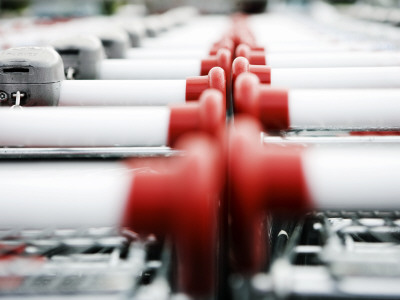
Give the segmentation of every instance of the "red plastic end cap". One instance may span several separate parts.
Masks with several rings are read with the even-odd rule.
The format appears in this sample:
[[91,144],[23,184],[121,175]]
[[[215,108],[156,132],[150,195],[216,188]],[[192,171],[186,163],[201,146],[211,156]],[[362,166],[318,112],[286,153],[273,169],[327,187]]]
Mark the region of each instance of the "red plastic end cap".
[[199,98],[202,92],[208,88],[210,83],[209,76],[207,75],[203,75],[205,76],[200,76],[188,77],[186,80],[186,101],[197,101]]
[[217,54],[218,50],[222,49],[223,48],[228,49],[231,54],[231,56],[234,52],[235,45],[231,38],[227,38],[229,37],[224,37],[219,41],[215,43],[214,43],[209,52],[209,56],[210,54],[212,56]]
[[183,291],[195,296],[208,296],[214,287],[215,277],[214,279],[217,251],[216,243],[217,231],[218,201],[222,188],[223,172],[218,148],[213,140],[203,136],[196,136],[182,138],[176,147],[185,150],[186,155],[179,184],[185,197],[180,197],[179,207],[174,218],[174,227],[178,238],[176,242],[177,248],[179,283]]
[[220,67],[225,71],[226,77],[226,78],[230,78],[231,65],[232,61],[232,56],[229,50],[223,48],[218,50],[216,55],[215,56],[211,56],[201,61],[201,75],[205,75],[214,67]]
[[200,109],[199,113],[200,123],[200,129],[205,132],[209,133],[211,136],[215,136],[215,135],[220,128],[224,125],[226,117],[225,104],[225,99],[223,94],[219,91],[215,89],[208,89],[203,92],[200,99]]
[[251,52],[251,48],[246,44],[240,44],[236,49],[235,53],[236,57],[244,57],[248,59],[249,59]]
[[281,89],[276,89],[260,85],[258,77],[251,73],[243,73],[237,77],[235,85],[234,101],[235,107],[235,112],[247,114],[254,116],[261,122],[266,130],[286,130],[290,128],[289,112],[288,91]]
[[133,182],[125,217],[124,225],[141,234],[153,233],[167,235],[172,239],[177,251],[178,262],[179,290],[192,295],[208,295],[212,292],[215,270],[217,220],[216,220],[219,195],[221,190],[223,172],[220,166],[219,152],[213,140],[204,135],[196,135],[183,139],[177,146],[185,153],[181,157],[150,159],[146,160],[140,159],[129,160],[128,164],[132,169],[138,171],[133,173]]
[[372,136],[376,135],[381,136],[398,136],[400,135],[400,131],[352,131],[348,134],[353,135],[368,136]]
[[227,80],[225,72],[222,68],[218,67],[213,67],[210,71],[208,75],[209,83],[209,88],[219,90],[222,94],[224,100],[226,97],[226,84]]
[[131,229],[140,234],[149,234],[164,235],[171,231],[169,217],[170,216],[175,193],[174,188],[177,184],[175,170],[167,172],[170,165],[165,159],[156,158],[158,159],[132,159],[127,161],[129,168],[140,170],[140,172],[134,172],[132,188],[128,200],[124,218],[122,225]]
[[266,60],[264,51],[257,50],[253,50],[246,44],[241,44],[237,47],[236,51],[236,55],[237,57],[241,56],[246,58],[248,59],[250,64],[257,65],[266,65]]
[[[201,61],[201,71],[202,75],[207,74],[212,67],[218,66],[222,68],[225,72],[226,84],[226,93],[230,93],[231,89],[231,79],[230,81],[231,76],[232,56],[230,51],[226,49],[220,49],[215,56],[211,56],[208,58]],[[226,105],[228,108],[230,101],[230,99],[226,99]]]
[[265,53],[265,47],[256,45],[253,45],[252,47],[251,45],[251,49],[254,51],[260,51]]
[[232,82],[234,87],[236,79],[240,74],[245,73],[250,71],[250,65],[248,61],[245,57],[242,56],[235,58],[232,65]]
[[264,262],[266,251],[265,235],[263,226],[266,213],[270,210],[294,214],[300,214],[311,207],[301,162],[302,153],[297,146],[290,146],[284,147],[273,145],[263,146],[260,142],[260,125],[253,120],[239,117],[235,119],[235,127],[230,133],[229,158],[229,169],[231,170],[230,185],[233,189],[231,207],[232,245],[233,249],[235,266],[240,272],[251,273],[259,271]]
[[254,37],[249,36],[245,35],[247,36],[241,36],[240,42],[237,46],[241,45],[239,44],[244,44],[249,46],[251,49],[256,48],[257,48],[257,45],[255,40]]
[[281,89],[277,89],[266,87],[261,87],[259,92],[258,105],[259,113],[259,117],[265,129],[270,130],[287,130],[290,128],[289,111],[289,107],[288,94],[287,90]]
[[258,106],[259,88],[260,90],[259,80],[256,75],[249,73],[241,73],[237,78],[235,82],[234,91],[234,105],[235,113],[252,115],[258,119],[259,115]]
[[250,55],[249,60],[250,64],[257,65],[263,65],[265,66],[267,64],[265,55],[264,51],[255,51],[253,50]]
[[263,195],[263,184],[262,169],[259,165],[263,163],[260,159],[262,157],[260,141],[261,126],[252,118],[235,117],[235,126],[230,128],[229,142],[228,167],[230,171],[229,185],[232,187],[232,198],[230,204],[231,232],[232,249],[233,257],[232,266],[234,270],[246,274],[253,274],[260,270],[266,258],[267,252],[266,244],[267,245],[263,219],[266,212],[262,203]]
[[213,136],[219,131],[221,126],[223,126],[225,118],[225,100],[222,93],[217,90],[211,89],[203,92],[198,103],[190,103],[182,105],[175,105],[170,107],[171,112],[170,117],[168,144],[173,146],[180,137],[186,133],[199,131],[207,133]]
[[266,84],[270,84],[271,82],[271,68],[264,65],[251,65],[250,63],[249,68],[249,72],[250,72],[256,75],[259,79],[261,83]]
[[213,67],[208,74],[209,75],[201,76],[190,77],[186,79],[186,101],[197,101],[202,93],[207,89],[212,88],[219,90],[225,97],[226,93],[226,80],[225,73],[223,69],[219,67]]
[[241,56],[236,58],[233,62],[232,67],[232,81],[234,86],[237,77],[242,73],[249,72],[255,74],[259,79],[261,83],[266,84],[270,84],[271,82],[271,70],[269,67],[262,65],[251,65],[248,60],[245,57]]

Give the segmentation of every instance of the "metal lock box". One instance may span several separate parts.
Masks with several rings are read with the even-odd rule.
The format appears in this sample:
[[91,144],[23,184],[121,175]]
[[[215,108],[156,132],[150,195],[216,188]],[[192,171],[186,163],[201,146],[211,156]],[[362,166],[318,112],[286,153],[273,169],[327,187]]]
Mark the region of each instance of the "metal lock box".
[[0,106],[12,106],[16,104],[17,94],[19,91],[21,96],[19,105],[23,106],[54,106],[58,105],[61,81],[65,80],[63,63],[59,54],[53,49],[49,47],[24,47],[22,48],[13,48],[0,52]]
[[130,46],[129,34],[125,31],[117,28],[118,29],[113,29],[102,31],[96,34],[100,39],[104,48],[107,58],[112,59],[118,59],[125,58],[127,50]]
[[51,44],[54,48],[61,56],[64,64],[65,74],[72,70],[74,79],[97,79],[98,64],[105,58],[104,50],[100,39],[95,36],[85,35],[86,36],[81,35],[55,40]]

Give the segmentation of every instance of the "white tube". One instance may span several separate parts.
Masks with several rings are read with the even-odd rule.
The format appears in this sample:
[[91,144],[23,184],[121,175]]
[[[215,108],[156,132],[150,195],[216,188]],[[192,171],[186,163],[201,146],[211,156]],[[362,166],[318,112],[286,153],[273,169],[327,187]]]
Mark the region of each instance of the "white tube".
[[394,89],[336,90],[326,90],[290,90],[288,94],[289,102],[289,109],[290,127],[294,129],[360,129],[366,128],[371,129],[391,129],[400,128],[400,89]]
[[275,136],[263,135],[263,142],[267,144],[276,144],[284,146],[290,144],[305,145],[309,146],[313,145],[328,144],[340,145],[349,144],[363,144],[367,145],[374,144],[400,144],[400,136],[392,135],[346,135],[342,132],[337,132],[337,135],[325,136],[319,136],[320,132],[319,132],[312,136],[293,135],[289,136]]
[[218,41],[218,38],[212,39],[193,39],[197,33],[194,31],[191,35],[175,36],[176,37],[167,36],[163,36],[156,39],[145,39],[142,44],[141,48],[146,49],[170,49],[181,48],[185,49],[186,48],[193,49],[210,50],[214,42]]
[[303,42],[281,42],[277,43],[269,43],[264,45],[265,53],[301,53],[310,52],[314,53],[323,52],[334,52],[336,53],[354,51],[370,51],[375,49],[371,45],[359,43],[360,44],[344,43],[315,42],[314,43],[310,42],[305,43]]
[[200,51],[208,53],[218,39],[215,39],[212,43],[211,41],[205,42],[200,41],[195,43],[187,42],[188,38],[186,38],[186,42],[183,38],[182,41],[178,41],[173,43],[168,41],[162,42],[164,41],[156,41],[160,39],[158,37],[157,40],[152,39],[148,39],[144,40],[141,49],[145,50],[149,49],[154,50],[161,50],[171,51],[171,52],[175,49],[183,49],[191,51]]
[[142,44],[142,48],[150,48],[161,49],[181,47],[191,47],[195,48],[200,47],[205,47],[208,51],[213,43],[219,41],[230,25],[230,18],[226,16],[209,15],[211,16],[203,16],[192,21],[184,27],[176,28],[172,31],[165,33],[159,37],[151,39],[145,39]]
[[400,52],[366,52],[355,51],[351,52],[341,52],[337,53],[333,52],[311,53],[266,53],[266,59],[267,65],[273,68],[307,68],[342,67],[369,67],[392,66],[400,66]]
[[33,108],[13,109],[4,108],[0,109],[0,146],[29,146],[38,147],[57,146],[61,147],[122,146],[157,146],[166,145],[167,141],[170,111],[168,107],[131,107],[117,108],[113,107],[89,108],[71,107],[65,108],[43,107],[31,107]]
[[0,217],[0,228],[20,228],[24,226],[28,228],[51,228],[55,226],[59,228],[106,227],[120,225],[133,179],[133,174],[124,164],[117,162],[78,162],[37,162],[33,163],[13,162],[13,163],[0,163],[0,200],[1,204]]
[[173,103],[185,103],[186,91],[186,80],[77,80],[75,81],[63,81],[61,86],[60,93],[59,106],[155,106],[159,105],[161,106]]
[[207,57],[209,54],[206,49],[200,49],[192,48],[194,49],[170,48],[166,49],[152,48],[132,48],[127,50],[126,59],[178,59],[176,58],[183,59],[190,59],[194,58],[199,59]]
[[[355,22],[352,20],[349,24],[348,20],[339,20],[342,22],[335,22],[334,27],[326,24],[321,25],[319,21],[312,20],[312,18],[305,18],[299,14],[297,16],[291,15],[285,15],[277,13],[269,13],[268,16],[262,14],[257,16],[253,16],[249,19],[249,23],[256,38],[256,41],[261,45],[267,46],[278,43],[295,43],[302,44],[306,46],[310,44],[330,43],[333,48],[346,46],[348,50],[362,49],[358,47],[361,43],[365,47],[371,49],[376,47],[381,48],[382,45],[378,45],[377,39],[368,41],[368,38],[374,38],[374,34],[380,37],[384,34],[387,36],[386,40],[397,37],[392,32],[390,26],[384,25],[379,26],[377,23]],[[357,38],[354,38],[356,30],[358,31]],[[338,26],[345,30],[338,30]],[[352,32],[349,31],[348,28],[352,28]],[[288,47],[286,51],[292,51]],[[316,51],[314,48],[310,51]],[[323,23],[327,20],[324,19]]]
[[309,28],[303,24],[286,15],[277,13],[270,14],[263,14],[249,18],[249,24],[254,34],[257,41],[264,43],[280,41],[301,41],[303,42],[317,40],[326,39],[326,35],[313,29]]
[[143,80],[148,79],[154,80],[155,79],[185,79],[191,76],[199,76],[201,73],[201,63],[200,59],[177,59],[171,60],[167,59],[163,60],[132,60],[112,59],[108,59],[103,61],[99,64],[98,79],[118,80],[127,79]]
[[298,88],[391,88],[400,87],[400,67],[381,67],[369,68],[308,68],[272,69],[271,74],[271,86],[277,87]]
[[336,209],[340,210],[353,209],[363,210],[380,209],[386,209],[391,210],[400,208],[400,186],[399,182],[400,174],[400,148],[396,146],[391,147],[387,145],[384,147],[378,146],[365,148],[365,146],[355,147],[321,147],[308,149],[305,153],[303,159],[303,167],[304,173],[311,199],[315,205],[317,209]]

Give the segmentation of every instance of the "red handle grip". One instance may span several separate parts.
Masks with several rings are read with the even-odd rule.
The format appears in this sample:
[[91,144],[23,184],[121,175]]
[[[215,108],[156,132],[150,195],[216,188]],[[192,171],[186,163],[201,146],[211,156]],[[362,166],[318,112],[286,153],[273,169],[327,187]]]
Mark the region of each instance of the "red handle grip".
[[186,79],[186,101],[197,101],[203,91],[207,89],[212,88],[219,90],[223,94],[224,100],[226,93],[226,78],[225,73],[223,69],[219,67],[213,67],[208,73],[208,75],[200,76],[190,77]]
[[222,166],[219,149],[213,140],[203,135],[196,135],[181,140],[177,146],[185,152],[183,156],[170,158],[136,159],[132,160],[128,163],[139,171],[135,174],[123,225],[140,234],[154,234],[169,237],[176,248],[178,261],[178,274],[180,291],[194,295],[211,295],[213,288],[217,247],[216,243],[217,225],[217,213],[218,201],[222,183]]
[[275,89],[268,86],[260,85],[257,76],[250,73],[244,73],[237,77],[235,84],[234,100],[235,108],[235,112],[254,116],[260,121],[266,130],[286,130],[290,128],[289,109],[289,105],[288,92],[283,89]]
[[240,44],[236,49],[236,57],[240,57],[239,56],[247,58],[249,60],[250,64],[257,65],[266,65],[266,63],[265,52],[261,50],[253,50],[246,44]]
[[229,167],[231,171],[230,184],[232,191],[231,212],[232,248],[236,267],[240,272],[251,273],[259,271],[265,261],[267,252],[265,240],[266,236],[263,226],[266,214],[269,210],[296,213],[301,213],[310,207],[310,203],[301,164],[301,150],[297,147],[263,146],[260,142],[261,126],[253,120],[237,118],[235,122],[235,129],[230,131],[229,157]]
[[179,138],[186,133],[199,131],[204,132],[212,136],[216,135],[224,124],[225,120],[225,99],[220,91],[213,89],[208,89],[201,94],[199,102],[194,102],[181,105],[174,105],[169,108],[171,108],[168,137],[168,144],[173,146]]

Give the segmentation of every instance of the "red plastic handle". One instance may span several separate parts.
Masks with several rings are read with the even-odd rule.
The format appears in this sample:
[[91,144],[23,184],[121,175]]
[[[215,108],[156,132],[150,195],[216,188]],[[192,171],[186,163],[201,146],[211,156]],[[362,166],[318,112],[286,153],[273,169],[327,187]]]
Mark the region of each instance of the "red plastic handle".
[[223,94],[224,100],[226,95],[226,78],[225,73],[223,69],[219,67],[214,67],[209,71],[208,75],[190,77],[186,79],[186,101],[197,101],[203,91],[207,89],[212,88],[219,90]]
[[123,225],[140,234],[153,234],[170,237],[177,251],[179,287],[181,291],[193,295],[210,295],[213,289],[217,248],[216,242],[217,226],[217,207],[222,184],[222,166],[219,149],[215,141],[204,135],[193,135],[182,139],[176,147],[184,151],[184,156],[170,158],[136,159],[129,161],[130,166],[135,167],[139,171],[135,174],[124,220]]
[[212,55],[216,55],[219,50],[223,48],[224,48],[230,51],[231,55],[235,54],[234,53],[235,45],[233,41],[229,38],[227,37],[223,37],[222,39],[217,42],[213,44],[209,52],[209,55],[214,56]]
[[257,118],[263,125],[266,130],[286,130],[290,128],[289,109],[288,92],[283,89],[278,89],[267,86],[260,85],[257,76],[251,73],[244,73],[239,75],[235,83],[234,101],[236,113],[241,113],[251,115]]
[[234,86],[236,78],[241,74],[247,72],[249,72],[255,74],[259,79],[261,83],[266,84],[270,84],[271,82],[271,68],[263,65],[251,65],[248,60],[244,57],[238,57],[233,61],[232,68],[232,76],[233,86]]
[[208,89],[202,93],[198,102],[194,102],[181,105],[170,105],[170,111],[171,109],[168,136],[168,145],[174,146],[177,140],[183,135],[187,133],[199,131],[206,133],[212,136],[216,136],[216,135],[224,125],[226,116],[225,109],[225,100],[222,93],[220,91],[213,89]]
[[265,52],[261,50],[253,50],[246,44],[240,44],[236,49],[236,57],[244,57],[248,59],[250,63],[250,64],[257,65],[266,65],[266,61]]
[[267,212],[274,211],[299,214],[310,208],[310,203],[303,173],[300,148],[293,146],[283,148],[275,145],[263,146],[260,142],[261,125],[251,119],[245,119],[238,117],[235,121],[235,127],[230,133],[229,156],[230,184],[233,196],[230,203],[232,246],[234,257],[235,267],[240,271],[248,274],[259,271],[265,261],[267,252],[265,240],[267,236],[263,226]]
[[210,56],[207,58],[202,60],[201,63],[201,75],[205,75],[214,67],[221,67],[225,72],[226,78],[230,78],[231,70],[232,59],[232,55],[230,51],[224,48],[218,50],[215,56]]

